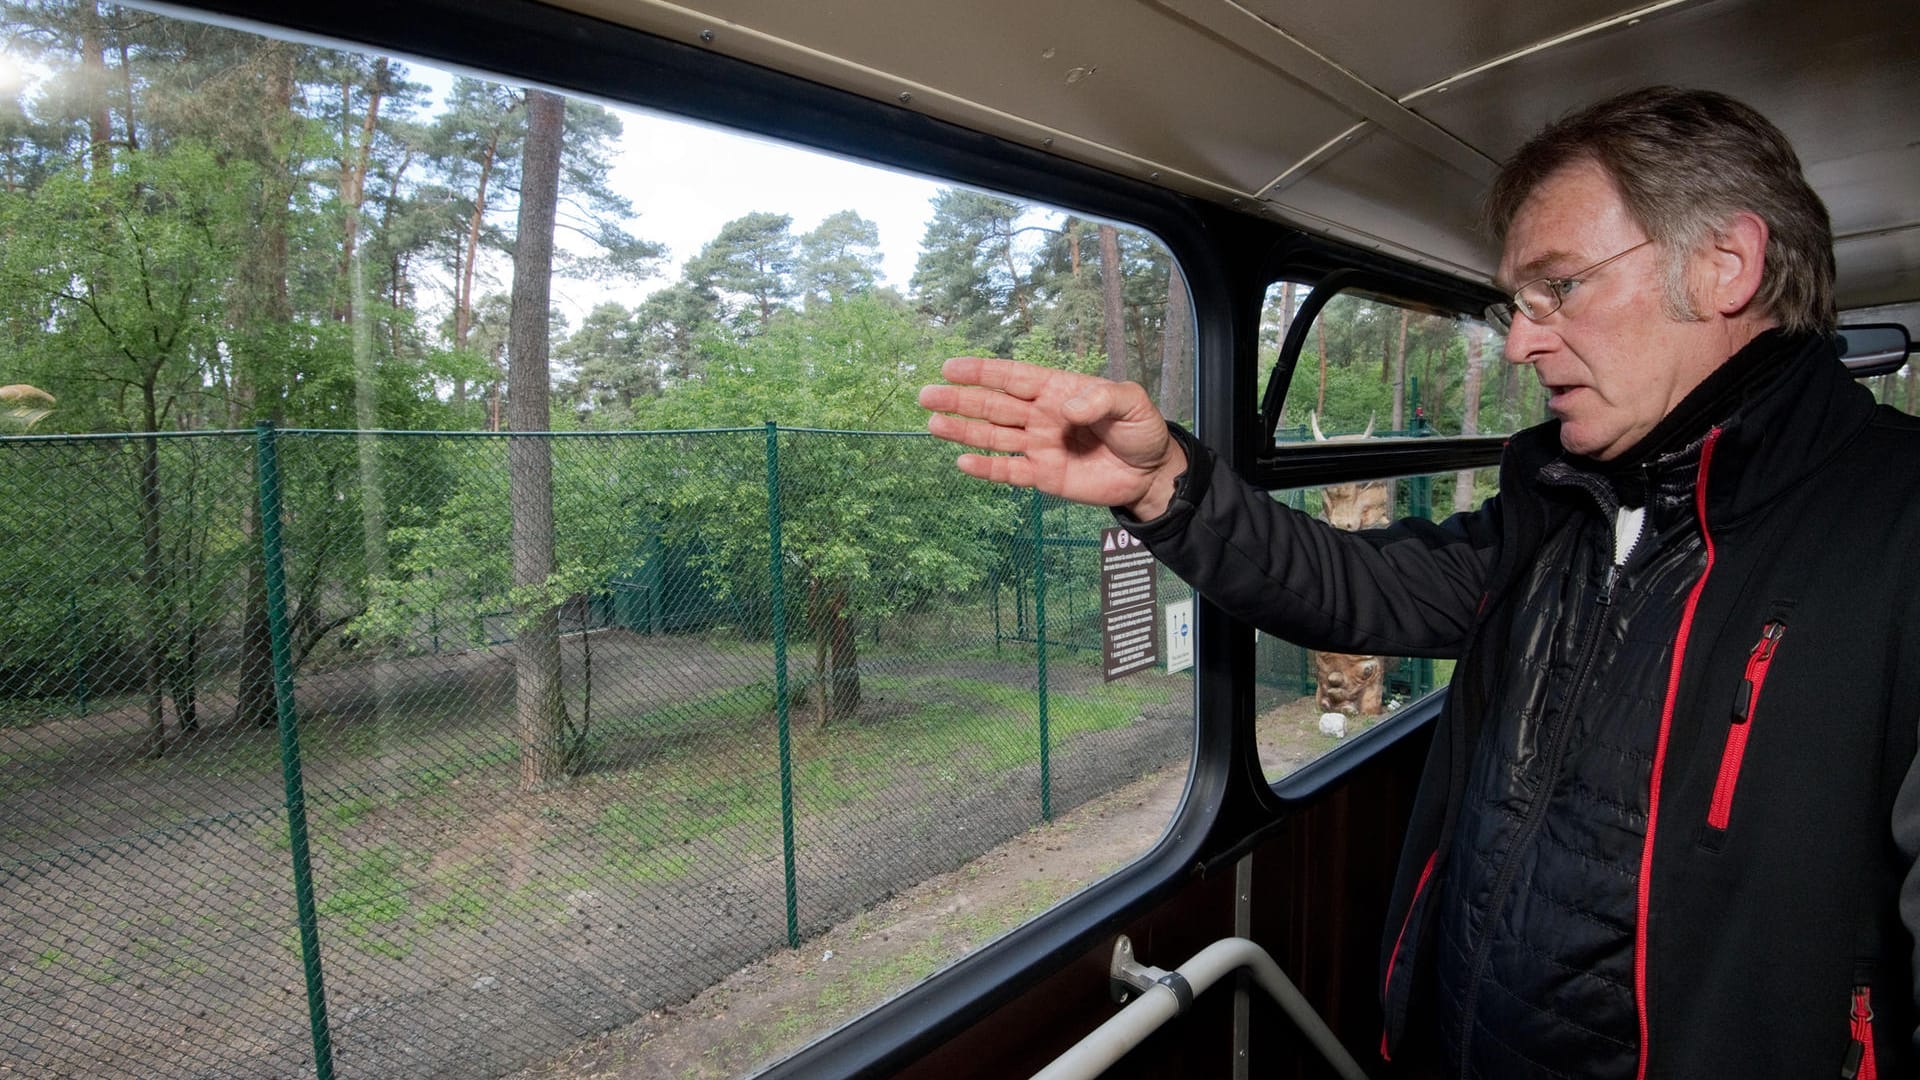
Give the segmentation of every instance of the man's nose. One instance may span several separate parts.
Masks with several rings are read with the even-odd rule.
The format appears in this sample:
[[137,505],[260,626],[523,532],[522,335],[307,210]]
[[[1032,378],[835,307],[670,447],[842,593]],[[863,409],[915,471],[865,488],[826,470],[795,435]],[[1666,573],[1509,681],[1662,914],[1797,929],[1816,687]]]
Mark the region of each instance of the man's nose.
[[[1532,364],[1540,353],[1550,348],[1556,334],[1547,326],[1523,314],[1516,312],[1506,335],[1503,347],[1505,359],[1512,364]],[[1555,316],[1549,315],[1549,322]]]

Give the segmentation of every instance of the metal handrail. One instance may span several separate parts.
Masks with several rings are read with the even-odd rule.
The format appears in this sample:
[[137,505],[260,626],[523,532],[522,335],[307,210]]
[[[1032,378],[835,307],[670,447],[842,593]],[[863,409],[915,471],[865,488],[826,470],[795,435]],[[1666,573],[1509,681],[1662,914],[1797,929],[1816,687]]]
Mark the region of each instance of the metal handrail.
[[1185,1011],[1194,999],[1224,977],[1244,966],[1344,1080],[1367,1080],[1365,1073],[1264,948],[1244,938],[1224,938],[1206,947],[1172,973],[1133,962],[1130,942],[1123,935],[1116,944],[1112,976],[1118,982],[1142,991],[1127,1006],[1033,1076],[1033,1080],[1093,1080],[1169,1020]]

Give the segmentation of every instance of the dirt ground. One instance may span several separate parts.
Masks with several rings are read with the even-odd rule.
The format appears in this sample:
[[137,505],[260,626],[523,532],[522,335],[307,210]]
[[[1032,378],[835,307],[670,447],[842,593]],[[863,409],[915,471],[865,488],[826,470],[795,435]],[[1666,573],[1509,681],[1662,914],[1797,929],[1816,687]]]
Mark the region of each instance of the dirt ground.
[[[741,806],[741,790],[778,791],[772,729],[608,744],[608,768],[551,794],[513,796],[507,657],[487,650],[308,676],[299,689],[334,1054],[341,1076],[494,1076],[540,1061],[524,1078],[740,1076],[865,1011],[1146,851],[1165,828],[1184,782],[1191,723],[1180,681],[1157,675],[1127,682],[1134,690],[1163,681],[1120,726],[1057,735],[1050,779],[1055,822],[1039,829],[1039,765],[996,766],[985,738],[937,758],[894,761],[883,734],[902,722],[885,679],[949,679],[1024,691],[1033,672],[1015,660],[872,657],[871,722],[795,730],[800,950],[784,948],[777,802],[720,829],[700,824]],[[271,732],[214,725],[151,761],[136,707],[0,734],[0,1076],[312,1076],[288,866],[279,759]],[[596,636],[595,670],[613,704],[635,713],[748,685],[767,669],[760,649],[718,649],[700,641]],[[1260,722],[1267,775],[1287,772],[1335,744],[1317,731],[1310,700],[1279,702]],[[1049,680],[1063,702],[1098,688],[1093,666],[1058,665]]]
[[[799,949],[782,950],[738,971],[683,1004],[653,1010],[640,1021],[598,1037],[557,1060],[514,1074],[513,1080],[716,1080],[751,1075],[867,1011],[1143,854],[1159,838],[1172,818],[1188,775],[1185,764],[1153,772],[1004,843],[957,870],[935,876],[803,943]],[[1267,777],[1279,778],[1328,750],[1339,740],[1320,734],[1311,700],[1280,702],[1261,715],[1256,726],[1260,756]]]

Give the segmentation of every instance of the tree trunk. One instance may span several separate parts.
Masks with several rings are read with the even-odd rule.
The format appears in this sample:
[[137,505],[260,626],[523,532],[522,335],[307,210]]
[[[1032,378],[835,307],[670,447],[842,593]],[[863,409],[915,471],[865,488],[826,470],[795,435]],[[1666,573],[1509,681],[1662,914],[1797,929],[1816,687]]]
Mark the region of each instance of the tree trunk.
[[[1083,227],[1083,222],[1076,218],[1069,223],[1067,234],[1071,277],[1077,282],[1082,272],[1082,257],[1081,246]],[[1072,320],[1072,352],[1077,357],[1085,357],[1087,350],[1087,329],[1084,320],[1076,313]]]
[[808,613],[814,640],[813,689],[818,728],[824,732],[831,721],[831,705],[828,684],[828,669],[831,648],[824,610],[823,586],[819,579],[815,578],[808,582]]
[[[564,99],[545,91],[528,90],[528,124],[515,248],[509,338],[509,453],[513,584],[528,591],[545,584],[555,569],[551,440],[531,433],[549,430],[549,315],[553,244],[564,121]],[[517,610],[516,706],[521,754],[520,788],[532,792],[562,779],[576,763],[579,748],[572,737],[563,695],[557,606],[536,599],[533,608]]]
[[[389,61],[383,57],[376,61],[371,81],[367,110],[360,128],[360,143],[354,147],[349,136],[351,128],[342,131],[340,196],[344,211],[342,254],[341,258],[342,282],[346,295],[344,304],[337,314],[341,321],[351,322],[362,301],[361,292],[362,283],[354,280],[362,209],[365,197],[365,185],[379,112],[388,78]],[[344,128],[349,112],[351,85],[346,83],[342,90],[342,120]]]
[[[487,190],[498,144],[498,129],[483,151],[480,174],[463,257],[459,283],[456,294],[455,329],[455,348],[464,348],[471,328],[474,271],[486,205]],[[518,266],[518,258],[516,253],[516,275]]]
[[1323,319],[1316,318],[1315,324],[1318,352],[1318,389],[1316,409],[1316,415],[1324,415],[1328,363],[1326,341],[1325,323]]
[[809,583],[810,610],[815,642],[816,701],[820,727],[823,731],[831,720],[849,718],[858,711],[862,698],[858,665],[857,631],[849,593],[845,586],[816,580]]
[[184,620],[185,626],[179,636],[179,649],[170,649],[166,658],[165,675],[167,691],[173,701],[179,731],[183,737],[197,732],[197,678],[200,666],[199,627],[195,624],[190,611]]
[[1192,309],[1186,283],[1178,264],[1174,263],[1170,267],[1166,313],[1162,334],[1162,370],[1160,382],[1160,408],[1165,415],[1176,420],[1191,421],[1193,414],[1193,379],[1191,362],[1193,327]]
[[90,0],[80,5],[82,63],[84,71],[84,90],[88,106],[89,148],[92,178],[97,181],[102,180],[110,173],[112,166],[111,142],[112,136],[107,90],[104,35],[97,4]]
[[[1470,322],[1465,328],[1467,365],[1463,385],[1463,412],[1461,436],[1469,436],[1478,433],[1481,390],[1483,383],[1483,362],[1486,338],[1485,326]],[[1459,472],[1456,477],[1453,505],[1455,512],[1473,510],[1479,501],[1475,498],[1475,470],[1467,469]]]
[[1101,252],[1104,301],[1106,351],[1108,359],[1106,374],[1109,379],[1123,382],[1127,377],[1122,271],[1116,228],[1102,223],[1098,228],[1099,247]]
[[[365,257],[357,243],[365,201],[366,185],[379,111],[389,79],[389,61],[383,57],[376,60],[371,77],[368,102],[356,152],[343,130],[341,195],[345,210],[343,253],[345,300],[343,313],[350,328],[354,355],[356,444],[365,575],[369,598],[374,583],[386,581],[389,573],[383,475],[379,459],[379,437],[371,433],[379,428],[377,361],[373,352],[372,329],[368,308]],[[384,728],[393,676],[389,666],[376,664],[372,672],[374,722]],[[346,122],[348,92],[343,92],[343,126]]]
[[832,668],[830,677],[833,715],[838,718],[850,717],[858,711],[862,699],[858,661],[857,628],[847,591],[841,587],[832,593],[833,610],[830,623]]
[[131,70],[129,50],[124,34],[118,44],[118,53],[125,111],[124,120],[124,146],[130,151],[138,150],[140,146],[137,127],[135,108],[136,97]]
[[[263,353],[257,331],[263,327],[286,327],[293,319],[287,283],[289,212],[294,182],[286,161],[286,142],[292,131],[294,45],[277,42],[262,42],[264,68],[269,72],[260,102],[259,129],[242,137],[235,152],[252,158],[263,169],[259,204],[253,208],[254,226],[236,261],[236,274],[229,292],[229,324],[236,332],[230,417],[236,428],[260,419],[281,420],[280,393],[268,392],[263,416],[258,408],[262,381],[279,383],[269,375],[284,361],[282,356]],[[260,526],[258,498],[247,498],[242,521],[248,555],[234,722],[272,728],[277,719],[264,569],[260,556]]]
[[1410,312],[1402,310],[1393,362],[1391,431],[1400,432],[1405,431],[1406,377],[1406,340],[1410,319]]
[[166,752],[167,740],[164,711],[165,659],[169,636],[165,597],[167,591],[161,536],[161,501],[158,441],[151,433],[157,429],[158,421],[153,374],[149,374],[144,390],[146,437],[141,440],[139,452],[139,522],[141,537],[141,566],[140,587],[144,624],[143,672],[146,684],[146,706],[148,731],[147,754],[158,758]]

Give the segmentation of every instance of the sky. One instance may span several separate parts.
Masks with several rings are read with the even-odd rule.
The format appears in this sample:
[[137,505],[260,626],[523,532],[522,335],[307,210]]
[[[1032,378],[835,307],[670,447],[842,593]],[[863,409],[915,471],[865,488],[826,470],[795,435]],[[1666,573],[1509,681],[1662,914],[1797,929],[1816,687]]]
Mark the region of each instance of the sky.
[[[906,293],[931,209],[930,201],[942,185],[905,174],[659,114],[610,106],[624,125],[609,186],[631,201],[637,218],[628,225],[636,236],[666,245],[670,252],[661,276],[644,283],[601,284],[556,278],[553,302],[574,326],[598,303],[613,300],[632,308],[641,297],[677,278],[681,265],[716,235],[724,223],[757,210],[791,215],[793,235],[804,235],[832,213],[851,208],[878,226],[882,253],[882,283]],[[409,60],[409,79],[427,85],[436,99],[444,98],[452,85],[452,74]],[[439,111],[437,100],[423,112]]]
[[[556,278],[553,284],[554,305],[574,327],[596,304],[612,300],[632,308],[647,294],[676,280],[682,265],[712,239],[726,222],[758,210],[791,215],[793,235],[801,236],[838,211],[852,209],[877,225],[881,240],[882,283],[906,293],[931,211],[931,199],[944,185],[910,175],[668,116],[620,106],[607,106],[622,120],[623,132],[614,156],[610,187],[631,201],[635,216],[628,227],[638,237],[665,245],[670,253],[658,276],[647,281],[606,283]],[[426,85],[430,99],[415,116],[424,120],[439,112],[455,78],[451,72],[411,59],[404,60],[408,80]],[[36,64],[23,64],[0,49],[0,92],[45,76]],[[510,264],[503,256],[488,269],[498,289],[510,275]],[[563,247],[579,247],[563,229],[555,238]]]

